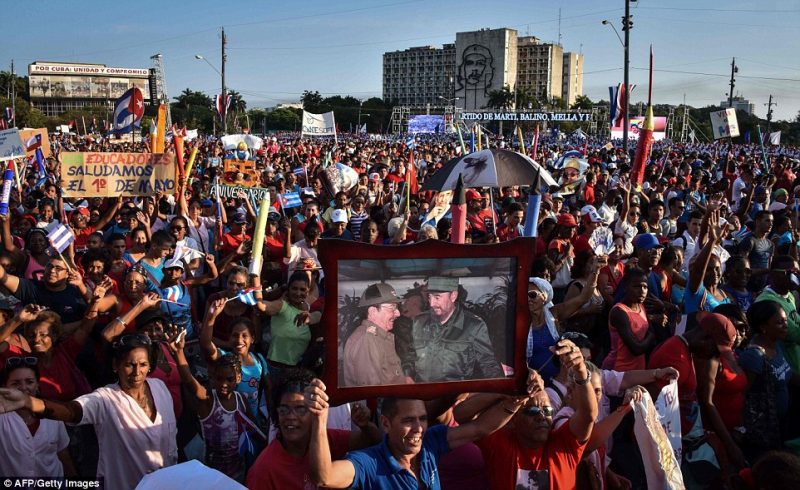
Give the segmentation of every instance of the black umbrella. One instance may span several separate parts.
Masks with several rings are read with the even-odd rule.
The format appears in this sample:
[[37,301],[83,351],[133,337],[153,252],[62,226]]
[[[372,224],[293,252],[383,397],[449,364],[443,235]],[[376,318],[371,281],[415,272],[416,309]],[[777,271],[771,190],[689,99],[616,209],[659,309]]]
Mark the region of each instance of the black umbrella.
[[540,178],[546,185],[558,185],[549,172],[530,158],[514,151],[498,149],[487,149],[462,156],[447,162],[443,167],[427,177],[423,186],[422,190],[451,190],[455,188],[460,173],[463,177],[465,186],[469,188],[484,187],[491,187],[495,188],[518,185],[530,185],[536,176],[537,168],[540,172]]

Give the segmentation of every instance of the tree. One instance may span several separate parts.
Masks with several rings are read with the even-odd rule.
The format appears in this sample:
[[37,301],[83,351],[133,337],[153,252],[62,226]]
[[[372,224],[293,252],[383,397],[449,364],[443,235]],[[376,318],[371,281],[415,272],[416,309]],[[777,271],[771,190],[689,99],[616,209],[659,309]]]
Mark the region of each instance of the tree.
[[487,107],[492,108],[506,110],[510,109],[513,105],[514,101],[514,93],[507,84],[500,90],[493,90],[488,92],[488,100]]
[[554,97],[552,100],[552,105],[554,109],[565,110],[567,109],[567,103],[562,98],[558,97]]
[[517,108],[524,110],[535,109],[541,109],[541,104],[533,91],[528,87],[518,87],[516,91],[516,96]]
[[591,110],[594,104],[588,96],[584,95],[579,95],[581,96],[577,96],[575,102],[572,104],[571,109],[582,110]]
[[323,101],[323,97],[320,95],[318,91],[309,91],[307,90],[303,92],[300,100],[303,105],[304,110],[311,112],[317,113],[321,112],[320,107]]

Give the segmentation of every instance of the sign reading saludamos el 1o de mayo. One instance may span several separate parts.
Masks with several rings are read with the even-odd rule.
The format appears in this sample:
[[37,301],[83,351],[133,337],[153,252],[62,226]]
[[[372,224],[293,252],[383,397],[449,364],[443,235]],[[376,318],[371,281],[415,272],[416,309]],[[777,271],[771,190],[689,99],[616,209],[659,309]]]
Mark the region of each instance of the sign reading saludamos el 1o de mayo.
[[461,121],[516,121],[521,122],[534,121],[591,122],[591,113],[565,112],[464,112],[460,115]]
[[140,196],[152,195],[156,192],[172,192],[176,189],[175,174],[175,156],[170,154],[124,153],[65,152],[61,154],[61,167],[62,189],[65,197],[95,197]]

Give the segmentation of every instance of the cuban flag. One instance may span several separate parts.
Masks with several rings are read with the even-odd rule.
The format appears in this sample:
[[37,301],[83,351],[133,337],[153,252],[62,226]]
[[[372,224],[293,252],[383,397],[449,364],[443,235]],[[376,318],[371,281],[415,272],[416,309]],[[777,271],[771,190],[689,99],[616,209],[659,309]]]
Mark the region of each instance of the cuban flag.
[[177,302],[181,299],[182,295],[182,288],[180,284],[175,285],[165,288],[162,292],[162,297],[167,300],[173,302]]
[[588,163],[585,164],[586,160],[584,155],[581,151],[575,150],[571,150],[566,152],[554,163],[553,167],[558,170],[562,169],[569,160],[577,159],[582,169],[584,168],[584,163],[588,168]]
[[47,233],[47,237],[53,249],[60,253],[67,249],[70,244],[74,242],[75,237],[68,227],[61,223],[54,220],[46,229]]
[[305,171],[304,167],[302,165],[301,167],[297,167],[292,170],[293,174],[296,176],[300,176],[304,175]]
[[111,133],[121,133],[132,132],[133,129],[140,127],[142,117],[144,113],[144,101],[142,93],[138,88],[134,87],[124,93],[115,103]]
[[257,304],[257,301],[254,296],[254,292],[259,290],[255,287],[250,287],[252,288],[247,288],[242,290],[239,294],[231,299],[237,300],[247,305],[251,305],[252,306]]
[[298,192],[287,192],[280,196],[281,200],[281,204],[284,209],[299,207],[302,205],[302,200],[301,200]]
[[10,125],[11,121],[15,121],[15,113],[12,107],[7,106],[5,109],[5,118],[6,120]]
[[44,157],[41,148],[36,148],[34,157],[36,162],[37,168],[38,179],[36,185],[38,186],[44,182],[48,176]]
[[220,118],[220,120],[224,123],[226,115],[228,111],[231,104],[232,98],[230,94],[225,97],[225,102],[223,103],[223,95],[217,95],[215,102],[216,109]]
[[609,87],[610,101],[609,115],[610,121],[612,127],[619,127],[623,125],[625,109],[625,101],[636,87],[635,83],[628,86],[627,94],[623,84],[621,83],[614,87]]
[[407,148],[412,149],[416,148],[416,143],[415,136],[413,133],[411,136],[410,134],[406,140],[406,144]]

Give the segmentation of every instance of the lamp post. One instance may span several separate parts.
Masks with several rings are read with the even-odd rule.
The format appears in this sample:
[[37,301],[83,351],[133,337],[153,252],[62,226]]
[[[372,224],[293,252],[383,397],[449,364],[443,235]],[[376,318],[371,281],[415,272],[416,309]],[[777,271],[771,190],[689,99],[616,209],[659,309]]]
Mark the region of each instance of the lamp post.
[[[362,111],[363,101],[359,99],[359,107],[357,128],[357,132],[360,132],[361,127],[361,123]],[[363,114],[363,116],[368,117],[372,114]]]
[[[222,93],[224,94],[224,75],[206,58],[202,55],[198,54],[194,54],[195,59],[204,61],[207,65],[213,69],[222,79]],[[223,124],[222,134],[225,135],[225,129]],[[224,99],[223,103],[224,106]]]

